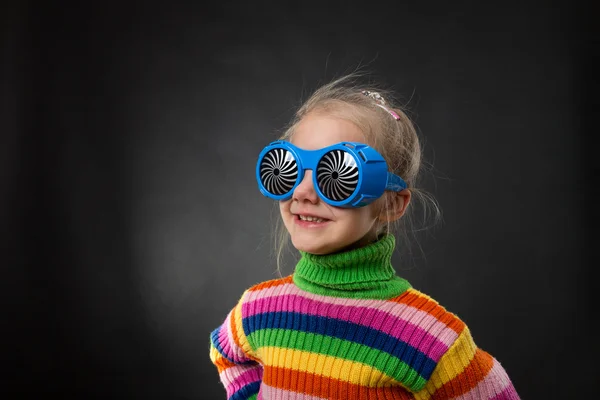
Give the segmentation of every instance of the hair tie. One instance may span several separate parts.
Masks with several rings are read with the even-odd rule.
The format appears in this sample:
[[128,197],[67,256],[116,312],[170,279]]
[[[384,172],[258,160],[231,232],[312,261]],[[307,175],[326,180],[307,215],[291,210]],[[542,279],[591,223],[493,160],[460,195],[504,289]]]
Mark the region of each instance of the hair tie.
[[366,96],[369,97],[374,100],[376,105],[383,109],[387,112],[396,120],[400,120],[400,116],[394,111],[386,106],[386,102],[384,98],[377,92],[372,92],[367,90],[363,90],[361,93]]

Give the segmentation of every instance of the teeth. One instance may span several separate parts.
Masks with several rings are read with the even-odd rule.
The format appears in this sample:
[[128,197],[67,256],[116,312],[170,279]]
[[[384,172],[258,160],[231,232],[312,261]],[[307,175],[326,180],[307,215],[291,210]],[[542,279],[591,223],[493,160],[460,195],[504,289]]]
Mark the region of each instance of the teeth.
[[315,222],[322,222],[325,221],[321,218],[319,218],[308,216],[299,215],[299,218],[304,221]]

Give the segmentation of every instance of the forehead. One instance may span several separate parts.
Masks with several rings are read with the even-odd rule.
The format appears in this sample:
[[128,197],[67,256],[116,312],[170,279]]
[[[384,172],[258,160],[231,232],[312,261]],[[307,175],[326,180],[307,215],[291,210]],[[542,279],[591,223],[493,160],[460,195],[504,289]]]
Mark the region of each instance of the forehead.
[[293,135],[290,141],[295,145],[306,150],[312,150],[319,149],[344,141],[366,143],[366,137],[356,124],[341,118],[314,113],[306,116],[296,125]]

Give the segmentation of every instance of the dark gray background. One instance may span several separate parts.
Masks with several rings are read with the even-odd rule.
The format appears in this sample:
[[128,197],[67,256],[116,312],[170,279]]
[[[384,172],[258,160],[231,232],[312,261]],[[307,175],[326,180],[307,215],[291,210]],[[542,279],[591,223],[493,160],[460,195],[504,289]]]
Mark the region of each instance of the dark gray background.
[[[3,253],[0,287],[2,310],[1,389],[18,397],[54,392],[66,398],[99,394],[107,398],[222,399],[225,394],[208,357],[208,336],[248,286],[276,276],[271,244],[272,204],[257,192],[253,168],[258,151],[287,123],[299,101],[319,85],[360,65],[403,95],[425,141],[425,155],[434,168],[423,184],[440,202],[445,222],[418,236],[418,244],[398,245],[401,252],[412,249],[413,257],[393,256],[398,273],[468,322],[477,344],[500,360],[524,399],[583,398],[592,394],[597,346],[590,327],[592,280],[592,206],[589,197],[596,161],[586,132],[591,131],[593,73],[588,61],[597,42],[588,25],[590,12],[580,3],[518,1],[514,2],[366,2],[346,3],[212,3],[188,5],[139,3],[46,5],[24,2],[5,5],[2,14],[2,107],[0,159],[0,211]],[[293,258],[289,256],[283,274],[293,271]]]

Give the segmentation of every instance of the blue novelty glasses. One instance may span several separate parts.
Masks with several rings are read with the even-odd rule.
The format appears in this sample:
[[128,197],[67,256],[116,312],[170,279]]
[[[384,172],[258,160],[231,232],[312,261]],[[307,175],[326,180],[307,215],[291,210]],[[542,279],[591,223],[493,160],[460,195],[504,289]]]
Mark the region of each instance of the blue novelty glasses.
[[275,141],[266,146],[259,155],[256,168],[256,173],[259,189],[263,195],[276,200],[288,200],[297,186],[303,179],[305,170],[312,170],[314,188],[321,199],[332,206],[354,208],[365,206],[380,197],[385,190],[400,191],[408,187],[403,179],[388,171],[386,160],[376,150],[365,144],[353,142],[343,142],[318,150],[303,150],[286,141]]

